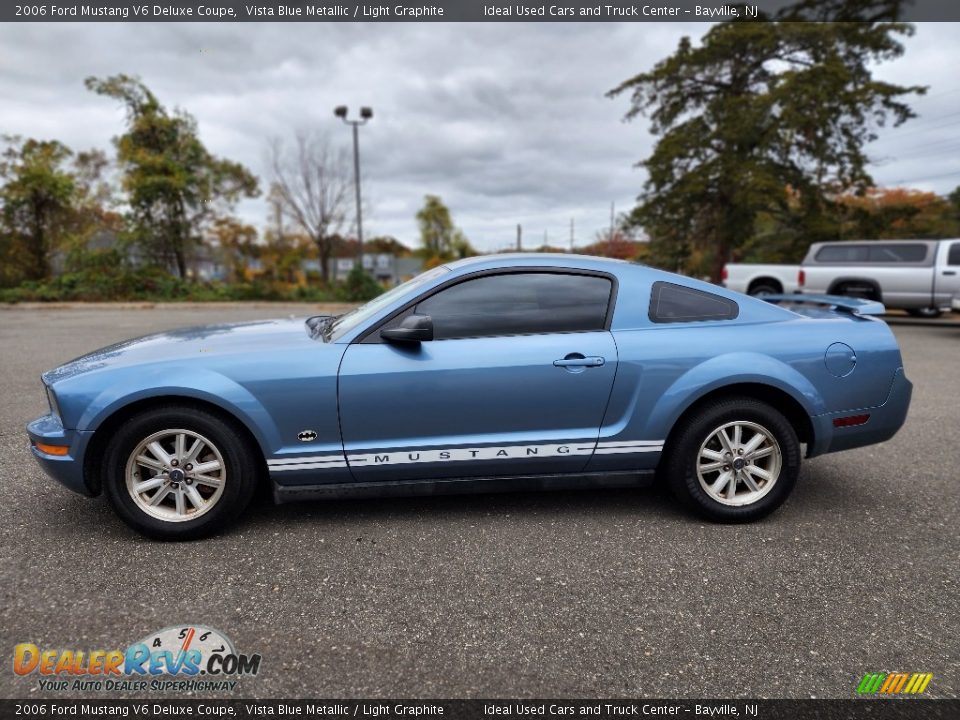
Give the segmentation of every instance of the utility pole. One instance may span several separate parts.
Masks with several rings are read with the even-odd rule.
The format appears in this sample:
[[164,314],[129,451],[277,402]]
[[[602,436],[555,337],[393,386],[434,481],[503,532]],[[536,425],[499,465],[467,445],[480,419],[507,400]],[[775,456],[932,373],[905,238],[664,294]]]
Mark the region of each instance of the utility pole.
[[522,252],[522,226],[518,222],[517,226],[517,230],[516,247],[517,252]]
[[340,118],[344,123],[352,126],[355,191],[356,215],[358,246],[358,254],[357,261],[361,270],[363,269],[363,241],[360,170],[358,138],[358,128],[373,117],[373,110],[368,107],[360,107],[360,120],[351,120],[347,119],[348,110],[346,106],[338,106],[334,111],[335,116]]
[[574,218],[571,218],[570,223],[570,253],[573,253],[574,248],[575,228],[575,222]]

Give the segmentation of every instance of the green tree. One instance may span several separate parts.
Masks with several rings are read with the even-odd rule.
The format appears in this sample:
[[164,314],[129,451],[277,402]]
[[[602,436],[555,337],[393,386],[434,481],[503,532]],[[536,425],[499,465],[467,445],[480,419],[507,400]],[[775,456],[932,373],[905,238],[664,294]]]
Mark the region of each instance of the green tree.
[[247,281],[251,260],[258,258],[261,247],[257,244],[257,230],[253,226],[245,224],[233,217],[221,217],[214,221],[211,230],[211,240],[215,243],[216,249],[228,273],[228,282],[241,283]]
[[[630,92],[631,104],[626,119],[647,115],[658,141],[652,154],[640,163],[649,175],[630,220],[644,227],[652,239],[651,254],[676,261],[688,271],[709,273],[716,279],[733,252],[755,234],[758,217],[765,212],[801,228],[791,236],[804,244],[836,235],[830,207],[832,195],[871,187],[864,147],[889,119],[897,126],[915,115],[901,97],[926,90],[919,86],[905,87],[873,79],[872,72],[877,63],[898,57],[904,52],[898,37],[912,34],[913,26],[898,21],[903,0],[811,0],[787,8],[761,22],[728,22],[714,25],[696,46],[686,36],[672,55],[613,89],[609,96]],[[846,22],[800,22],[796,20],[840,18]],[[703,258],[701,268],[689,267],[691,257]]]
[[426,259],[428,267],[456,258],[463,258],[477,254],[462,231],[454,225],[450,211],[437,195],[426,195],[424,205],[415,215],[420,229],[421,253]]
[[364,240],[364,251],[369,253],[390,254],[400,257],[406,257],[411,255],[411,249],[392,236],[378,236]]
[[959,186],[949,193],[946,199],[950,206],[952,216],[956,221],[960,222],[960,186]]
[[0,161],[0,178],[4,182],[0,192],[3,225],[1,245],[5,284],[12,284],[21,279],[42,280],[50,274],[50,254],[72,211],[77,185],[75,175],[67,164],[73,154],[67,147],[57,141],[23,140],[17,137],[5,136],[7,147]]
[[103,79],[92,77],[85,79],[86,87],[97,94],[119,100],[127,109],[127,131],[114,139],[118,161],[122,174],[122,187],[127,194],[129,227],[132,239],[143,247],[152,258],[168,266],[174,264],[180,277],[186,277],[188,251],[202,237],[205,226],[225,207],[229,207],[241,197],[255,197],[258,193],[258,180],[241,164],[213,156],[200,141],[195,118],[181,110],[169,112],[139,79],[121,74]]

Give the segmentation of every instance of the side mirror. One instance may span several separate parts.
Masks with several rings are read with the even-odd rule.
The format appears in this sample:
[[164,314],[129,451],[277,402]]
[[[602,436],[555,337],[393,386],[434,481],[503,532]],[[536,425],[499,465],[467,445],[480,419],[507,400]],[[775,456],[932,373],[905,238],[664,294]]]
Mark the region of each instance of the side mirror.
[[399,326],[380,330],[380,337],[390,342],[405,343],[417,343],[433,340],[434,334],[432,318],[427,315],[410,315],[403,320]]

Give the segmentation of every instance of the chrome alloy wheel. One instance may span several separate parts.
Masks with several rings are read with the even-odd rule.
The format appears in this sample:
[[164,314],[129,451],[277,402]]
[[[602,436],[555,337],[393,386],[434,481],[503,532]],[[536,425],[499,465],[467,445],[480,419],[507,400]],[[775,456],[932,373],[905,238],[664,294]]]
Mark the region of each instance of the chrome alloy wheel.
[[776,483],[782,468],[782,453],[776,438],[767,429],[756,423],[747,421],[736,421],[722,425],[710,433],[700,448],[697,460],[697,475],[702,489],[714,500],[724,505],[741,506],[753,504],[769,493]]
[[221,498],[226,478],[225,463],[219,450],[210,440],[195,432],[183,429],[168,429],[152,434],[139,443],[129,457],[125,473],[127,490],[139,509],[152,517],[169,522],[191,521],[209,511]]

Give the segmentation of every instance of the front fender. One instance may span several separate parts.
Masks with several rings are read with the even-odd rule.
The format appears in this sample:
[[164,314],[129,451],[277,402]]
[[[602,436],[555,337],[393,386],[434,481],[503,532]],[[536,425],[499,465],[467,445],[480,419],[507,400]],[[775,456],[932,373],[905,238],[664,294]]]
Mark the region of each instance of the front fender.
[[280,445],[280,434],[273,419],[258,399],[234,380],[216,371],[194,367],[165,366],[153,368],[141,366],[117,378],[90,400],[76,424],[78,431],[95,431],[106,419],[121,409],[139,401],[161,397],[184,397],[208,402],[233,415],[251,431],[263,451]]
[[810,416],[826,413],[826,406],[820,393],[804,375],[788,364],[764,354],[752,352],[736,352],[713,357],[691,368],[674,381],[662,394],[653,407],[648,418],[646,432],[643,437],[662,437],[669,432],[682,414],[698,400],[713,391],[731,385],[747,383],[771,386],[785,392],[798,402]]

